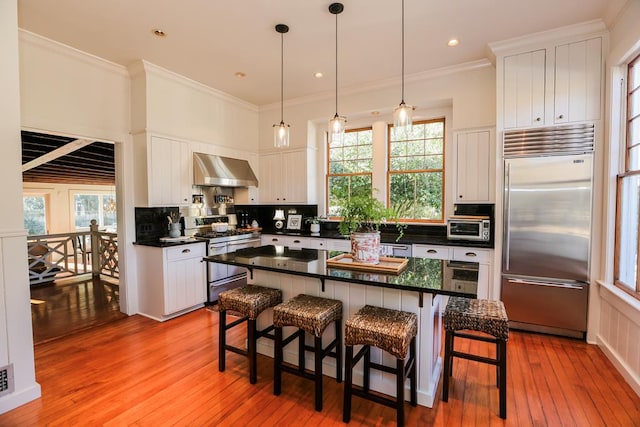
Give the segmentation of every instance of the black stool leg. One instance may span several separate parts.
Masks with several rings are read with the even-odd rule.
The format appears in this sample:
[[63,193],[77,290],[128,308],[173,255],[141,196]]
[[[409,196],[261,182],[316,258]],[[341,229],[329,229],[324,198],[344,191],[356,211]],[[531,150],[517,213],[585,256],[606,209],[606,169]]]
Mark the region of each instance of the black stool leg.
[[406,379],[405,372],[405,364],[404,359],[397,358],[396,363],[396,400],[397,422],[397,427],[404,426],[404,384]]
[[506,419],[506,386],[507,364],[507,349],[505,340],[500,340],[499,343],[500,352],[499,353],[499,375],[500,379],[499,392],[499,406],[500,418]]
[[371,350],[370,346],[366,345],[362,347],[366,348],[365,349],[364,357],[363,374],[363,390],[368,393],[370,386],[370,358]]
[[275,339],[274,340],[274,395],[281,395],[282,366],[283,360],[283,350],[282,346],[283,336],[283,331],[282,327],[275,327],[274,330]]
[[225,359],[226,337],[226,311],[220,310],[219,313],[219,332],[218,336],[219,340],[219,371],[222,372],[225,370]]
[[247,324],[247,346],[249,363],[250,379],[250,384],[255,384],[257,381],[257,352],[256,345],[257,347],[256,327],[257,319],[248,319]]
[[417,370],[416,366],[417,362],[416,357],[416,339],[417,338],[413,337],[410,344],[410,359],[412,363],[411,369],[409,374],[410,382],[410,402],[413,407],[417,406]]
[[449,386],[449,381],[452,374],[452,360],[451,353],[453,349],[453,335],[451,331],[446,331],[445,336],[445,357],[443,371],[443,389],[442,402],[448,402]]
[[298,369],[302,374],[305,370],[305,331],[301,329],[297,330],[298,338]]
[[343,375],[342,372],[343,362],[342,329],[341,320],[339,319],[335,321],[335,328],[336,346],[335,350],[336,356],[336,381],[341,384]]
[[353,357],[353,346],[346,346],[345,363],[345,380],[344,389],[343,412],[343,422],[348,423],[350,420],[351,413],[352,387],[352,379]]
[[314,353],[315,375],[315,411],[322,411],[323,403],[323,380],[322,375],[323,371],[322,364],[322,355],[323,351],[322,346],[322,336],[318,337],[314,337]]

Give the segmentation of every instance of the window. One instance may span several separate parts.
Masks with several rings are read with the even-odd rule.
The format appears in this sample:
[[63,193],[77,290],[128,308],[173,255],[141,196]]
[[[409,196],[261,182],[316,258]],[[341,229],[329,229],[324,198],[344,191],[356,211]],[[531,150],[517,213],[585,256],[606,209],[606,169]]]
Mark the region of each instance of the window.
[[74,225],[75,229],[88,229],[92,219],[96,219],[100,227],[115,228],[117,223],[116,212],[116,207],[115,196],[112,194],[90,193],[75,193],[73,196],[73,203]]
[[424,222],[443,222],[444,192],[444,137],[445,119],[440,119],[414,122],[410,132],[397,132],[393,125],[389,126],[388,196],[390,206],[398,205],[408,206],[408,211],[405,219]]
[[635,293],[640,292],[638,248],[640,244],[639,234],[640,210],[640,55],[628,64],[627,87],[626,142],[624,152],[624,171],[617,176],[617,203],[616,232],[616,252],[615,281],[617,285],[626,290]]
[[24,226],[29,235],[38,235],[47,234],[46,200],[44,195],[29,195],[23,197]]
[[373,142],[373,132],[371,127],[362,129],[346,130],[342,143],[328,142],[327,204],[329,216],[336,216],[341,201],[356,195],[371,194],[372,188]]

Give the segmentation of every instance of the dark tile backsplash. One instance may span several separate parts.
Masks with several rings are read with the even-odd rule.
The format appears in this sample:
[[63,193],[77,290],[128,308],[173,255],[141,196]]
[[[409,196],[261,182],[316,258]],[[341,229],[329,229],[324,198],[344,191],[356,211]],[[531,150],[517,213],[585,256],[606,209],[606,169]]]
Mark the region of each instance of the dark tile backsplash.
[[167,217],[173,212],[179,214],[179,207],[159,207],[155,208],[135,207],[136,242],[153,241],[157,241],[160,237],[164,237],[168,236],[168,227],[169,222]]
[[[256,220],[264,232],[275,231],[275,222],[273,219],[276,209],[283,209],[286,217],[291,214],[299,214],[303,215],[302,227],[306,229],[310,228],[308,224],[304,222],[306,218],[313,217],[318,215],[318,209],[317,205],[235,205],[236,214],[247,213],[249,222]],[[285,218],[284,224],[288,223]],[[239,214],[237,218],[241,218]]]

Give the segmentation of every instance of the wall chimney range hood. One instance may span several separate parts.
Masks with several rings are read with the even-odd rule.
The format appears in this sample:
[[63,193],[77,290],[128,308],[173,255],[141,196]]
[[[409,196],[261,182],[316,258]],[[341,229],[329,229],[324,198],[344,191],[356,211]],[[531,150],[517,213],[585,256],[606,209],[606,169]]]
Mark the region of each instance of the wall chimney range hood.
[[193,153],[193,157],[194,185],[203,186],[240,187],[258,186],[258,181],[249,164],[246,160],[237,159],[201,153]]

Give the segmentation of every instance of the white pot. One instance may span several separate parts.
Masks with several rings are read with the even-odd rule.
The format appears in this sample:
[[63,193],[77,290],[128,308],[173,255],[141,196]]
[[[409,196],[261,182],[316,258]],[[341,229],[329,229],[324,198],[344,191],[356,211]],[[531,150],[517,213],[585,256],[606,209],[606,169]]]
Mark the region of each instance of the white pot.
[[351,253],[355,261],[370,264],[379,264],[380,246],[380,231],[375,232],[353,233],[350,235],[351,241]]
[[316,223],[312,223],[310,226],[310,232],[313,233],[319,233],[320,231],[320,224]]
[[229,227],[228,223],[224,222],[218,222],[216,223],[212,223],[212,229],[216,232],[222,233],[227,232]]

